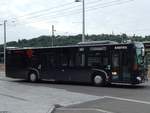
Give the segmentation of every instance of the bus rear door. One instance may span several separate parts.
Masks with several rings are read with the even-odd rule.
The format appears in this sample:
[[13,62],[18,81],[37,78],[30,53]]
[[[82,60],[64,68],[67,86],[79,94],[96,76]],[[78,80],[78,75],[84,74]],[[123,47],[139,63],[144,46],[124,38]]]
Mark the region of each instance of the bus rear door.
[[40,54],[42,55],[40,59],[41,65],[41,72],[42,76],[40,76],[44,79],[54,79],[54,75],[56,70],[55,69],[54,62],[53,58],[54,60],[53,55],[49,54]]

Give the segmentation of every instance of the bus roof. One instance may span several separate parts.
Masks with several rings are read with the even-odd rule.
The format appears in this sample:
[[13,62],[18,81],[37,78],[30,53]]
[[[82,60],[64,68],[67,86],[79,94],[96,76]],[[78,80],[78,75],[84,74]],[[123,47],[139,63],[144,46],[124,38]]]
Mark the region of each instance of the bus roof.
[[57,48],[66,48],[79,47],[86,47],[99,46],[105,46],[118,45],[130,45],[134,43],[118,43],[106,44],[102,44],[98,43],[94,44],[88,44],[90,43],[86,44],[78,44],[74,45],[60,46],[55,46],[51,47],[53,46],[43,47],[30,47],[16,48],[9,48],[9,47],[5,49],[10,50],[20,50],[33,49],[44,49]]
[[107,40],[103,41],[91,41],[83,42],[79,42],[78,45],[88,45],[101,44],[118,44],[118,42]]

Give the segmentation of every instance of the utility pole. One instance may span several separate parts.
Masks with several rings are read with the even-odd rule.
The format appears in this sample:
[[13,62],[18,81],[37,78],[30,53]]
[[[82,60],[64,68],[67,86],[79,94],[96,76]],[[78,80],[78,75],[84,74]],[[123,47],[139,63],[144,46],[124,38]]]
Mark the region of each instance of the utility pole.
[[83,11],[83,29],[82,38],[82,42],[85,42],[85,1],[84,0],[82,1],[83,3],[82,2],[83,7],[82,5],[83,9],[82,8]]
[[51,46],[53,47],[54,46],[54,42],[55,34],[54,34],[56,30],[54,29],[54,25],[52,25],[52,41]]
[[82,42],[85,42],[85,0],[79,0],[75,0],[75,2],[81,2],[82,1]]
[[4,20],[4,60],[5,72],[6,70],[6,38],[7,34],[6,33],[6,26],[7,20]]

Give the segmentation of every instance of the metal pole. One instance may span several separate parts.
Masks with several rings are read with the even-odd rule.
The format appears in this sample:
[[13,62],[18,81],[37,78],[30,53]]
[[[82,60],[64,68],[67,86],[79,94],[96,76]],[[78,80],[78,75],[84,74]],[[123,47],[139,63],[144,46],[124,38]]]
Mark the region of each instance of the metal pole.
[[6,24],[7,20],[4,20],[4,60],[5,72],[6,70]]
[[82,11],[83,9],[83,17],[81,18],[83,18],[82,31],[82,42],[85,42],[85,2],[86,1],[82,0],[83,7]]
[[[86,1],[82,0],[82,42],[85,42],[85,2]],[[75,2],[81,2],[81,0],[75,0]]]
[[52,41],[51,45],[53,48],[54,44],[54,25],[52,25]]

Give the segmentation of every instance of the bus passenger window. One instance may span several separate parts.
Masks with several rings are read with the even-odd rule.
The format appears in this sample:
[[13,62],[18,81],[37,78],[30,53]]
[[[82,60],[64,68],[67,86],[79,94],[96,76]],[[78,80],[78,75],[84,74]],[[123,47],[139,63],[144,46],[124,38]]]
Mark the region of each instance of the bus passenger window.
[[108,59],[109,58],[105,57],[103,59],[103,65],[106,66],[108,65]]
[[82,66],[82,54],[78,53],[77,53],[75,57],[75,65],[78,66]]
[[69,59],[69,67],[74,67],[75,65],[75,55],[71,55]]
[[100,58],[96,57],[88,57],[88,66],[99,66],[100,64]]
[[61,66],[65,67],[68,66],[68,60],[67,55],[66,57],[63,53],[61,56]]
[[102,60],[100,55],[98,54],[89,54],[88,57],[88,66],[98,66],[102,65]]

